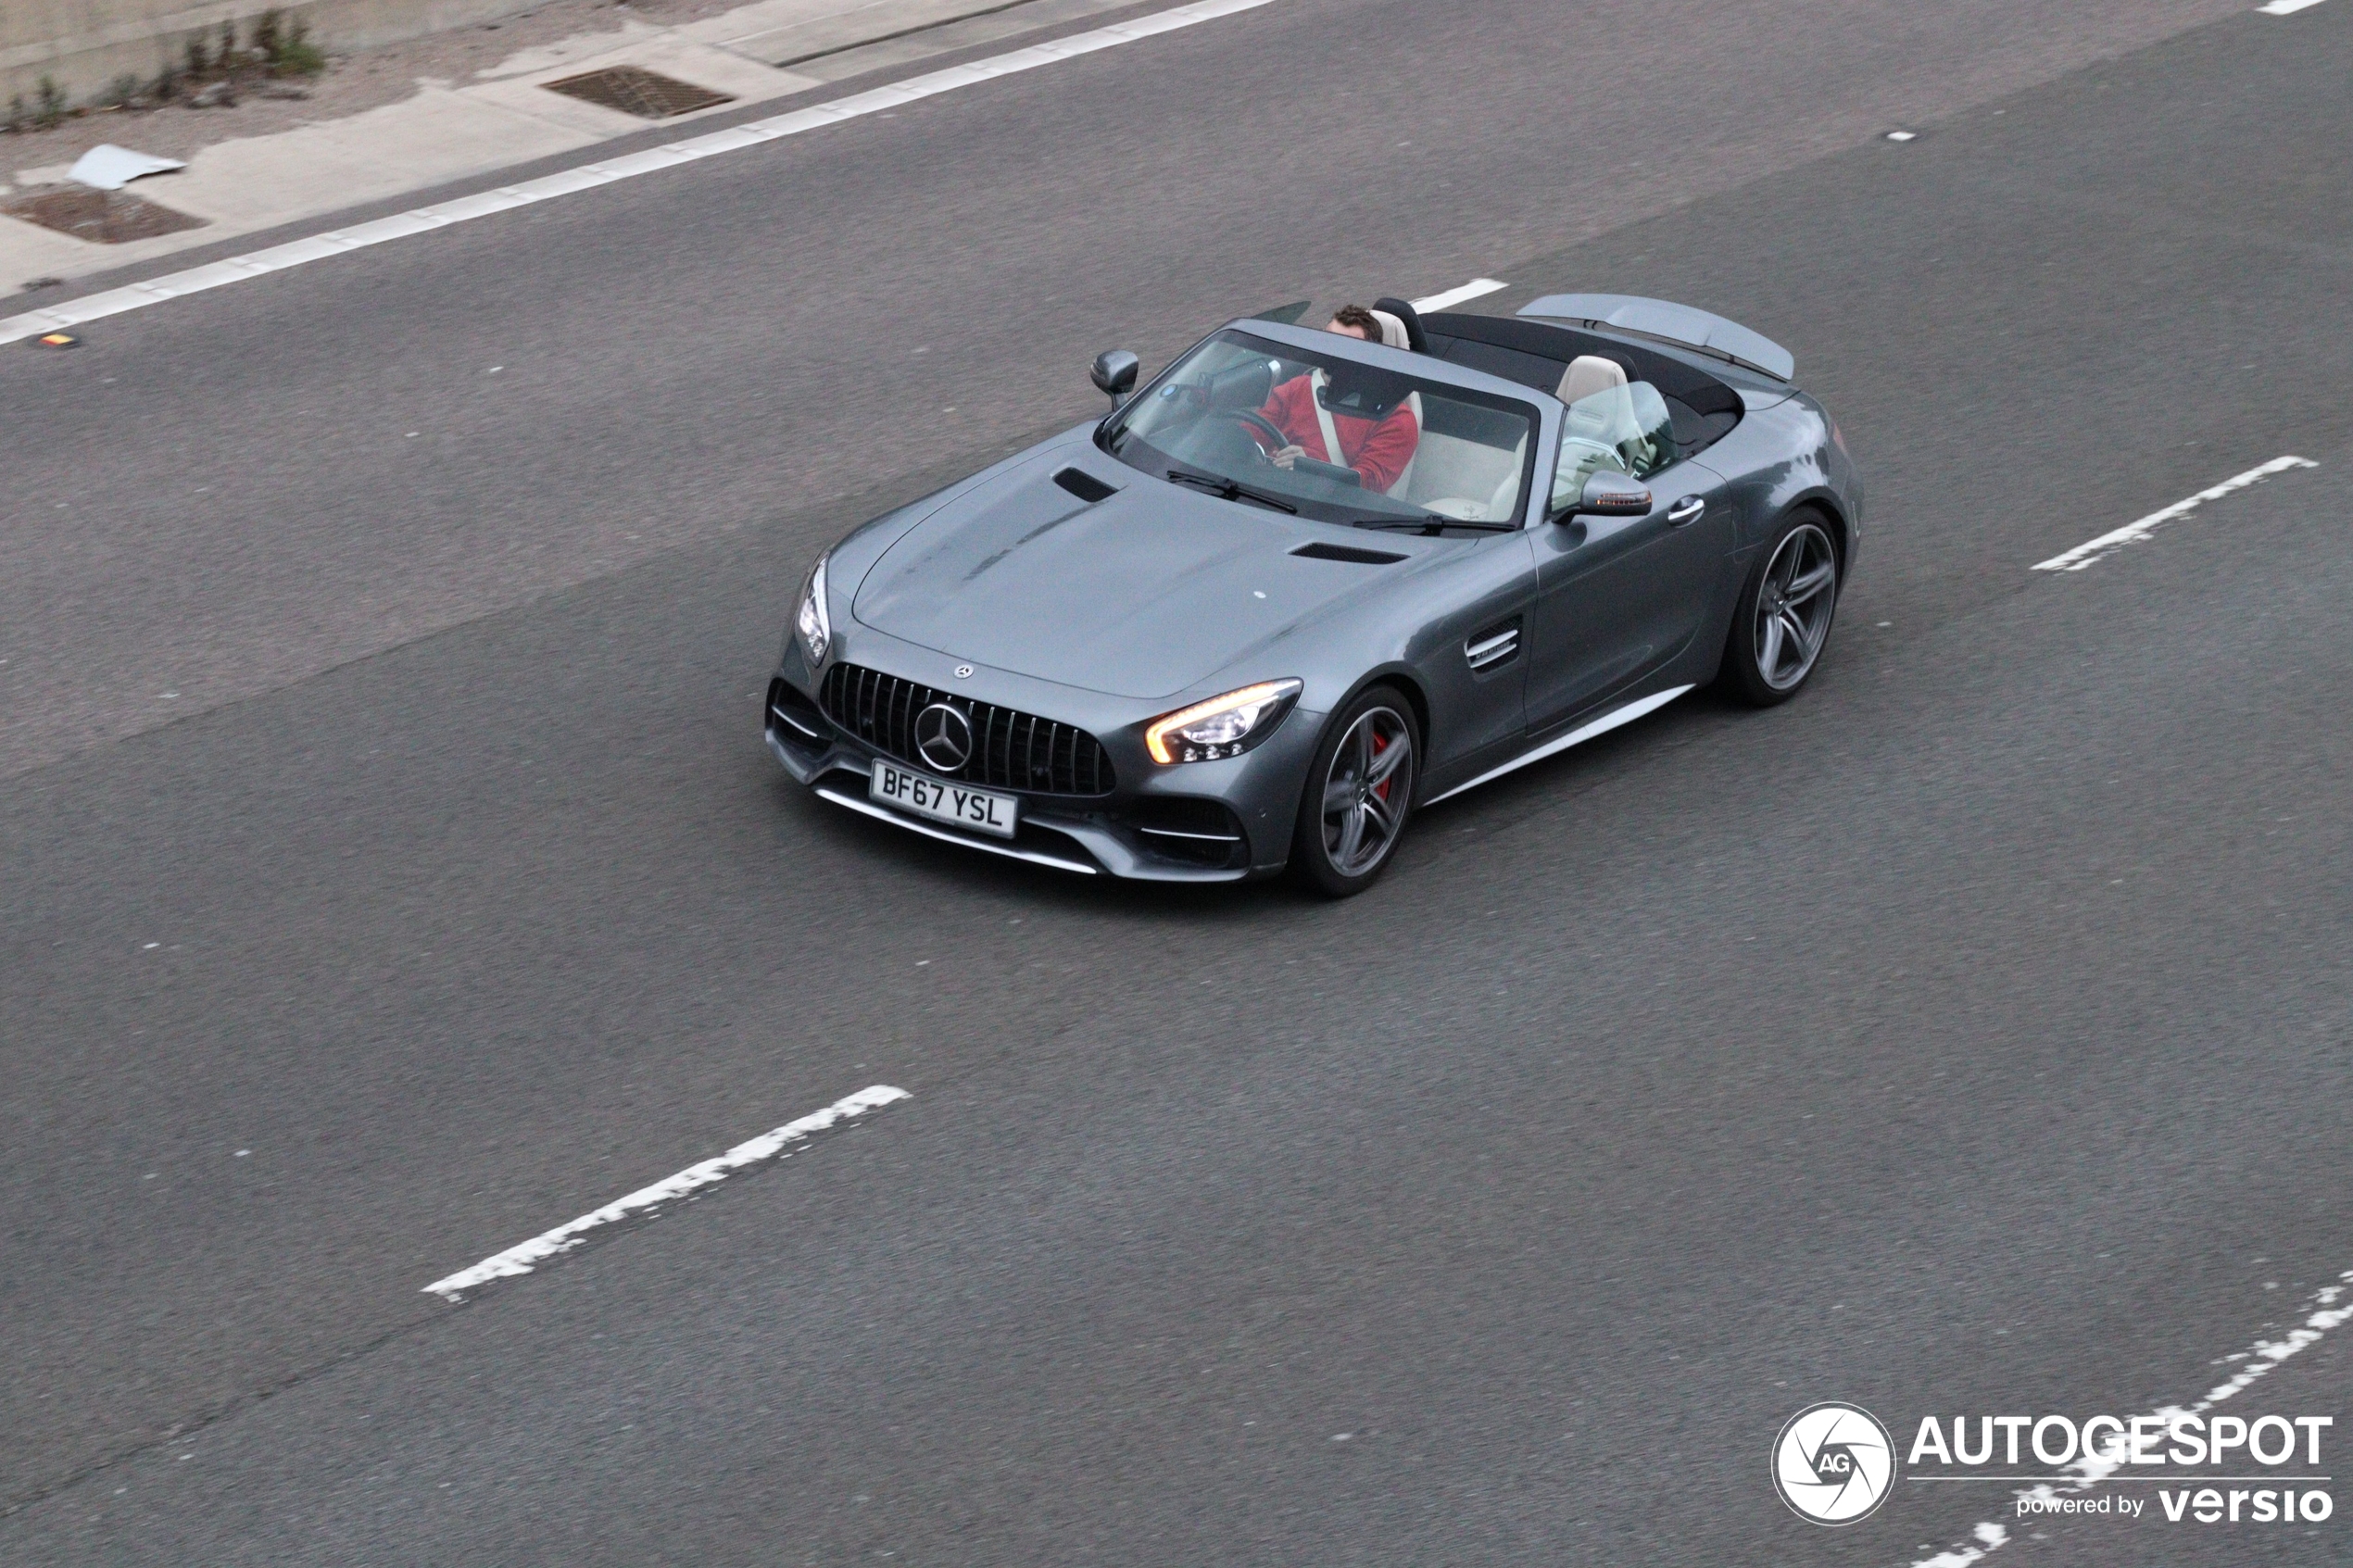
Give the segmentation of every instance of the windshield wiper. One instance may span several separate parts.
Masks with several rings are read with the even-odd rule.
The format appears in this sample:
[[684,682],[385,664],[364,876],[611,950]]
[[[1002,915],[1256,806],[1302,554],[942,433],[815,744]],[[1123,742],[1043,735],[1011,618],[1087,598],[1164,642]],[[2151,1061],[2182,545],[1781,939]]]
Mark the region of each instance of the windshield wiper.
[[1460,520],[1435,514],[1427,514],[1417,519],[1384,519],[1373,518],[1350,520],[1349,525],[1370,530],[1416,530],[1431,535],[1448,529],[1463,529],[1485,532],[1516,532],[1518,525],[1513,522]]
[[1244,500],[1289,514],[1297,515],[1298,508],[1276,496],[1241,485],[1239,482],[1179,470],[1171,470],[1166,471],[1169,482],[1191,485],[1227,500]]

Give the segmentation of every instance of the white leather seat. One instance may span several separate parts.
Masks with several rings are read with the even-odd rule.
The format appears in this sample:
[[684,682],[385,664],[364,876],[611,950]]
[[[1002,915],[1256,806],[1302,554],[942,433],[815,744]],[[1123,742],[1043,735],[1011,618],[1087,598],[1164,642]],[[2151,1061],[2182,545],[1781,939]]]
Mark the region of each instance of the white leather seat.
[[[1418,439],[1425,427],[1422,406],[1418,393],[1409,393],[1404,403],[1415,421],[1417,437],[1416,451],[1408,460],[1396,482],[1384,493],[1390,496],[1402,498],[1407,495],[1419,457]],[[1376,309],[1369,312],[1378,325],[1383,345],[1401,350],[1410,350],[1410,338],[1403,320],[1390,312]]]
[[1463,521],[1501,521],[1508,517],[1516,500],[1526,438],[1509,451],[1448,434],[1426,433],[1417,449],[1410,482],[1392,494],[1426,509]]
[[1613,388],[1624,388],[1628,383],[1628,377],[1623,368],[1615,361],[1596,356],[1580,356],[1570,362],[1558,386],[1557,395],[1564,404],[1574,404],[1590,395]]
[[1644,435],[1636,415],[1625,370],[1614,361],[1585,355],[1571,362],[1560,383],[1559,397],[1570,406],[1564,426],[1564,436],[1609,449],[1629,465]]

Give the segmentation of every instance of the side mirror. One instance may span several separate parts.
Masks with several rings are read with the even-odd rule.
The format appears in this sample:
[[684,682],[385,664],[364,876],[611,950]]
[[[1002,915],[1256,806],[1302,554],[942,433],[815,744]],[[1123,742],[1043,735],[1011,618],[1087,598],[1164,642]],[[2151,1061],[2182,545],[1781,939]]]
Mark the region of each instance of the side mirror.
[[1124,350],[1111,350],[1099,355],[1093,362],[1090,376],[1094,385],[1116,402],[1126,397],[1135,387],[1140,370],[1140,361],[1136,354]]
[[1579,515],[1612,517],[1646,517],[1654,506],[1650,489],[1625,474],[1604,469],[1588,475],[1578,500],[1555,513],[1554,521],[1567,521]]

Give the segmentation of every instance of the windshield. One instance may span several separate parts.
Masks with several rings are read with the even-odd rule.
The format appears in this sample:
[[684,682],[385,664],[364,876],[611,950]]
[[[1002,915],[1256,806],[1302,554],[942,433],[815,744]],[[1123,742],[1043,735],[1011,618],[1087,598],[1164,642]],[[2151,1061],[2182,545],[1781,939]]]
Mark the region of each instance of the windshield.
[[1147,473],[1242,503],[1361,527],[1510,526],[1518,515],[1538,419],[1533,406],[1296,347],[1279,345],[1230,330],[1209,339],[1176,365],[1159,384],[1118,413],[1105,434],[1112,454]]

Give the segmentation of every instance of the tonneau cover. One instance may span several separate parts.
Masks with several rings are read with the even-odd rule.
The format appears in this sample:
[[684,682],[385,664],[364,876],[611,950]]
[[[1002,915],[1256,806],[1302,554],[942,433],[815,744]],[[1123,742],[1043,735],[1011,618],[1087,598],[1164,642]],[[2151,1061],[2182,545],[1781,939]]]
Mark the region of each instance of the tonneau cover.
[[1592,325],[1685,345],[1787,382],[1793,379],[1794,360],[1791,352],[1750,329],[1705,310],[1653,298],[1608,294],[1559,294],[1541,297],[1519,310],[1519,316]]

